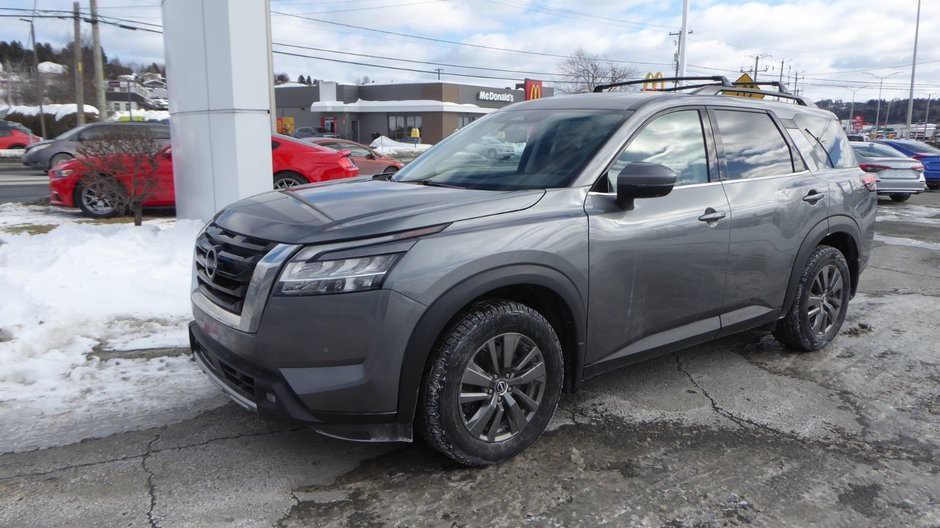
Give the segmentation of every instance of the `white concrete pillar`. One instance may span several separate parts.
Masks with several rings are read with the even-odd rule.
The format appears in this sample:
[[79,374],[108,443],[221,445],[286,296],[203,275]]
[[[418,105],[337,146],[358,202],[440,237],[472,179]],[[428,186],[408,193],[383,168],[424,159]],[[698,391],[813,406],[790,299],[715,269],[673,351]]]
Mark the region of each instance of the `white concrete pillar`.
[[208,220],[216,212],[231,202],[272,189],[270,66],[267,2],[238,0],[162,0],[165,57],[169,96],[177,217]]

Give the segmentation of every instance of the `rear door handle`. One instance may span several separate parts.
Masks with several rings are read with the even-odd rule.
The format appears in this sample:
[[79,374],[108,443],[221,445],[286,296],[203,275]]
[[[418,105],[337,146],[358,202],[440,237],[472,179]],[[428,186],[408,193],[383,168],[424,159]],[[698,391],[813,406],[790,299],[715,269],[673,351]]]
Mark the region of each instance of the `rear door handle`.
[[803,197],[803,201],[812,204],[816,203],[825,197],[825,193],[820,193],[815,190],[810,190],[808,194]]
[[698,220],[708,223],[709,225],[713,225],[722,219],[726,217],[726,213],[718,211],[710,207],[705,210],[703,215],[698,217]]

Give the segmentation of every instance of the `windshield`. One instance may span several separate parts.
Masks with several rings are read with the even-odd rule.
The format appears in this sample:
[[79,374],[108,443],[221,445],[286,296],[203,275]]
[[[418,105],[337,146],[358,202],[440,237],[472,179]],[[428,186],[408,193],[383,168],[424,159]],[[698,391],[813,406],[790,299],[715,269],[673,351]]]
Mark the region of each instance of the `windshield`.
[[72,129],[65,132],[56,137],[55,139],[68,139],[74,136],[84,129],[90,126],[92,124],[87,124]]
[[890,146],[872,143],[868,143],[864,145],[853,145],[852,148],[857,154],[867,158],[886,157],[906,158],[908,157]]
[[539,109],[498,112],[473,122],[419,157],[396,176],[394,181],[490,190],[542,189],[567,186],[627,117],[627,111],[619,111]]

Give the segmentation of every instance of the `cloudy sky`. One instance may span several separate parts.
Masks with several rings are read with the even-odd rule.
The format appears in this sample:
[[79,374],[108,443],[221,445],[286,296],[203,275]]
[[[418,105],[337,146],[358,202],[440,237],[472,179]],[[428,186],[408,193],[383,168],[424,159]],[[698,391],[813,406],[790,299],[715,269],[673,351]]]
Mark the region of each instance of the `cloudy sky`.
[[[500,87],[511,85],[525,77],[557,80],[557,64],[578,48],[628,64],[642,75],[648,71],[672,72],[676,34],[681,26],[682,0],[610,0],[589,2],[572,0],[329,0],[321,1],[271,0],[275,71],[349,83],[364,76],[381,83],[437,79],[436,68],[442,68],[442,79]],[[690,0],[688,74],[738,76],[742,68],[752,70],[757,55],[760,79],[779,79],[783,60],[783,78],[792,80],[799,71],[798,87],[815,99],[827,98],[864,100],[877,97],[879,77],[885,76],[883,98],[906,98],[910,81],[917,0],[766,0],[760,1]],[[915,96],[940,95],[940,1],[923,0]],[[162,35],[104,25],[102,39],[108,55],[142,63],[163,62]],[[158,30],[162,22],[159,0],[99,0],[100,14],[126,25]],[[62,46],[71,36],[72,20],[36,18],[37,39]],[[22,14],[9,9],[66,10],[71,10],[70,0],[4,0],[0,15]],[[14,17],[0,17],[0,40],[26,40],[30,26]],[[308,56],[303,58],[281,54],[276,51]]]

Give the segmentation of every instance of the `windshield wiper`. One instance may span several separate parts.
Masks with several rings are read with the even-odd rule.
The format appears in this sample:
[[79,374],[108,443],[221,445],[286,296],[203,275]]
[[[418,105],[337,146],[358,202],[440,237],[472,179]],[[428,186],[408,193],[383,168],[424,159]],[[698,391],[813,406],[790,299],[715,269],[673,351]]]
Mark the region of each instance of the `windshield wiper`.
[[433,181],[425,179],[426,180],[410,180],[400,181],[400,183],[411,183],[421,185],[438,187],[460,189],[465,189],[465,187],[457,185],[450,184],[438,182]]

